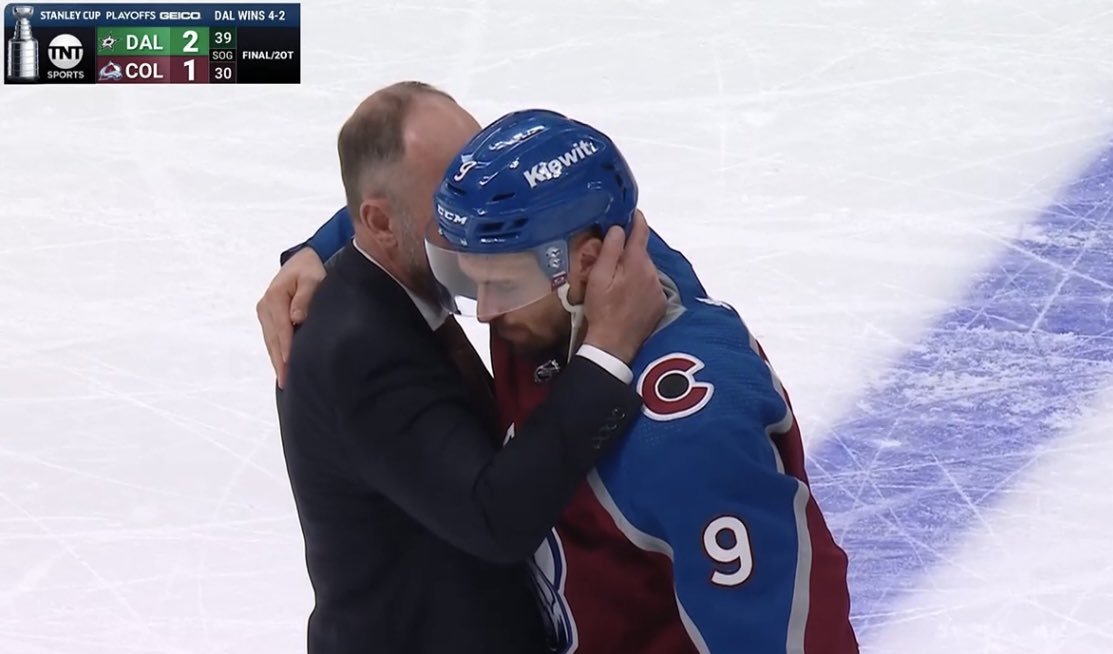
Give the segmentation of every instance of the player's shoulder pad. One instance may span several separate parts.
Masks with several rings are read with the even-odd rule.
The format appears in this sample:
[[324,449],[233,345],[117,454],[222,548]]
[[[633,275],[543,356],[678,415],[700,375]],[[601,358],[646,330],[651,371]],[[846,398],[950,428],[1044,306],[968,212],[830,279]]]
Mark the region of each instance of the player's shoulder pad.
[[761,354],[759,347],[740,317],[729,305],[705,297],[687,304],[682,314],[650,338],[633,365],[635,389],[643,399],[643,415],[652,422],[664,423],[685,419],[703,421],[710,419],[705,412],[721,415],[743,412],[759,412],[773,423],[781,419],[786,408],[773,372]]

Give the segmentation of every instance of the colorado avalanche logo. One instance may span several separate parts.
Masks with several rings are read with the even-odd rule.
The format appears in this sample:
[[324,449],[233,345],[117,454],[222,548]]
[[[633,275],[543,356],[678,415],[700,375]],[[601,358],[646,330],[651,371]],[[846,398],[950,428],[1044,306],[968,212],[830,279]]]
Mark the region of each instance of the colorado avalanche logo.
[[575,623],[564,595],[565,584],[567,577],[566,561],[562,544],[554,529],[537,550],[529,564],[535,589],[550,636],[561,648],[562,654],[571,654],[577,647],[577,633]]
[[637,388],[643,399],[643,411],[647,417],[659,421],[669,421],[689,416],[702,410],[710,400],[714,392],[713,384],[696,380],[695,374],[704,368],[704,363],[699,359],[689,354],[676,352],[663,356],[648,364],[638,381]]

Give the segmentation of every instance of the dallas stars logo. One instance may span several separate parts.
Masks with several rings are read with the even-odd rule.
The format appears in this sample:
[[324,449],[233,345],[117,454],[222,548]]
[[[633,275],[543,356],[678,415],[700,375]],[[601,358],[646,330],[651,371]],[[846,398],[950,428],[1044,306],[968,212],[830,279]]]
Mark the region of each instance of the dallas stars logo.
[[106,49],[110,49],[117,43],[117,39],[116,39],[110,34],[101,40],[100,49],[104,50]]

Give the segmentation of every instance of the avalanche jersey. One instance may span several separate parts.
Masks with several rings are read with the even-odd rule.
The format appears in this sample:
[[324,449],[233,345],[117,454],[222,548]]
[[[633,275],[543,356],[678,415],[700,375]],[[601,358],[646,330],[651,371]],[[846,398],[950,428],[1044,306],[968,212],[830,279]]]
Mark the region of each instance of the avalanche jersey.
[[[731,306],[708,298],[688,261],[653,234],[649,248],[670,297],[666,318],[631,366],[645,406],[627,436],[608,453],[583,485],[531,562],[536,586],[552,635],[563,654],[626,654],[733,653],[847,654],[859,651],[849,619],[846,555],[834,541],[808,485],[800,435],[788,397],[755,339]],[[492,354],[497,398],[508,439],[546,395],[553,364],[521,356],[493,335]]]

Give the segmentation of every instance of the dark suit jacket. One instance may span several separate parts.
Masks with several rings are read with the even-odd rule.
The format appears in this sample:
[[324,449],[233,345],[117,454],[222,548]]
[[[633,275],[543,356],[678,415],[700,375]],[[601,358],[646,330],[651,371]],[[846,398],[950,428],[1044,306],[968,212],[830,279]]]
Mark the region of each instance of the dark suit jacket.
[[285,391],[278,391],[279,418],[288,471],[305,540],[307,564],[317,601],[308,628],[309,654],[529,654],[548,650],[523,561],[535,551],[612,436],[623,432],[640,408],[640,399],[633,390],[587,359],[576,357],[558,378],[550,396],[506,447],[500,449],[501,435],[483,421],[460,375],[410,298],[396,282],[349,244],[327,263],[328,274],[313,299],[307,321],[294,336]]

